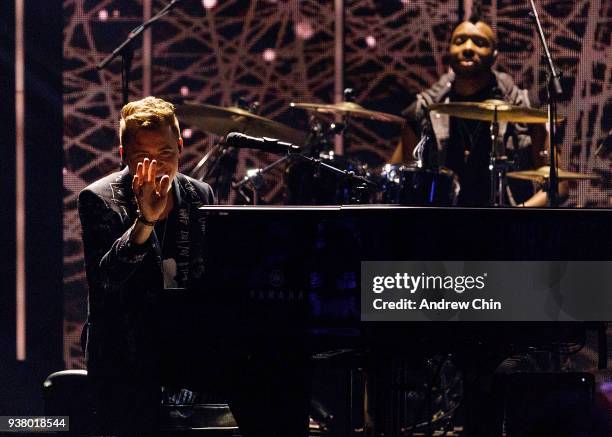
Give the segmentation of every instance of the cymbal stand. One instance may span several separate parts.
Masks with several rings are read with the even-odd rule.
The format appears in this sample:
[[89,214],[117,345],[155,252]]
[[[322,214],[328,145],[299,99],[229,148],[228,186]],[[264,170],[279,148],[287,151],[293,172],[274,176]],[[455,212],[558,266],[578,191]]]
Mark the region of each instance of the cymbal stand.
[[557,112],[557,102],[561,98],[563,91],[560,79],[561,75],[557,70],[548,46],[544,32],[541,25],[535,2],[534,0],[530,0],[530,5],[532,10],[529,14],[535,24],[539,38],[542,44],[548,67],[548,78],[547,82],[549,127],[550,145],[549,155],[550,165],[550,171],[548,197],[548,206],[554,208],[559,207],[558,182],[557,155],[558,145],[557,143],[558,139],[556,130]]
[[508,165],[507,158],[504,153],[500,157],[500,146],[498,113],[497,106],[495,106],[493,120],[490,127],[491,137],[491,145],[489,169],[490,171],[490,206],[504,206],[507,181],[506,176]]

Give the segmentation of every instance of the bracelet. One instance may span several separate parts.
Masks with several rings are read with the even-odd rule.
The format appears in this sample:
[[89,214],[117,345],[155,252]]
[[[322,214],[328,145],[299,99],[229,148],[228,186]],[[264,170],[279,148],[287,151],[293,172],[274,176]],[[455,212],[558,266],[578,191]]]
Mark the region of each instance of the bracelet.
[[152,221],[148,221],[147,218],[146,220],[142,214],[140,214],[137,216],[137,220],[143,224],[147,226],[149,226],[153,227],[156,225],[157,221],[158,220]]

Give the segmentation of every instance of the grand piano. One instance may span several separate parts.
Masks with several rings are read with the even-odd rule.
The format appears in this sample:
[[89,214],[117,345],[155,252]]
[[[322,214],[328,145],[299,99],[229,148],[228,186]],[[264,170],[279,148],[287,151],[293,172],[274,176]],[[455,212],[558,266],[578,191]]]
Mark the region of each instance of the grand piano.
[[[340,355],[343,366],[360,366],[372,357],[425,356],[437,354],[457,354],[479,360],[478,354],[492,349],[512,352],[549,348],[554,351],[562,345],[581,344],[589,327],[601,330],[602,324],[574,322],[362,322],[360,318],[360,270],[362,261],[569,260],[611,260],[612,256],[612,210],[444,208],[367,205],[361,206],[288,207],[246,207],[210,206],[201,208],[200,213],[206,232],[206,253],[204,278],[197,290],[167,293],[162,297],[163,331],[170,348],[191,362],[205,362],[214,354],[222,355],[219,362],[263,350],[273,350],[279,345],[289,353],[304,353],[310,357],[337,359]],[[600,334],[600,345],[605,346],[605,337]],[[605,349],[599,365],[605,365]]]
[[359,206],[291,207],[207,206],[200,210],[206,229],[206,254],[204,279],[198,289],[181,294],[170,292],[164,305],[170,315],[173,305],[183,309],[180,326],[193,322],[192,332],[205,332],[216,337],[230,339],[235,343],[255,345],[260,339],[293,338],[312,348],[314,353],[337,348],[368,347],[369,343],[392,343],[400,333],[407,340],[414,341],[411,347],[458,348],[464,342],[482,341],[513,344],[550,343],[579,340],[584,324],[555,322],[530,324],[521,323],[415,322],[376,323],[360,321],[360,277],[361,261],[374,261],[565,260],[611,260],[612,256],[612,210],[469,208],[446,208],[365,205]]

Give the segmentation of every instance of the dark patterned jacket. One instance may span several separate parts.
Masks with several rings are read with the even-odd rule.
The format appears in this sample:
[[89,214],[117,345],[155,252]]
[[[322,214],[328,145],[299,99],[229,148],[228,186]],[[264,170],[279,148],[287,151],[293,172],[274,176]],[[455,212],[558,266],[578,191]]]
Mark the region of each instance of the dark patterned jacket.
[[[82,190],[78,199],[78,208],[82,226],[86,271],[89,288],[88,322],[85,328],[86,342],[86,355],[89,373],[93,378],[140,377],[150,376],[155,370],[150,359],[156,348],[152,327],[155,323],[150,309],[163,285],[160,245],[155,230],[145,245],[139,246],[130,243],[130,235],[137,213],[137,206],[131,186],[132,178],[127,168],[101,179]],[[204,266],[203,240],[205,229],[205,219],[198,214],[198,206],[214,204],[214,195],[209,185],[178,173],[172,183],[176,203],[171,214],[177,214],[177,272],[185,284],[191,284],[202,278]]]

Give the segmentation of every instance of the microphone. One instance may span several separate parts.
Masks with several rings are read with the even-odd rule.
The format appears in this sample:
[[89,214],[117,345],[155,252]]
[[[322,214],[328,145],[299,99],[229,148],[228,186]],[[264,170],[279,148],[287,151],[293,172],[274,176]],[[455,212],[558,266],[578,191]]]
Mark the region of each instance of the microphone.
[[239,148],[248,148],[260,150],[272,153],[278,153],[280,154],[299,151],[300,147],[291,143],[281,141],[277,139],[265,137],[257,137],[251,136],[237,132],[231,132],[226,137],[225,141],[228,146]]

